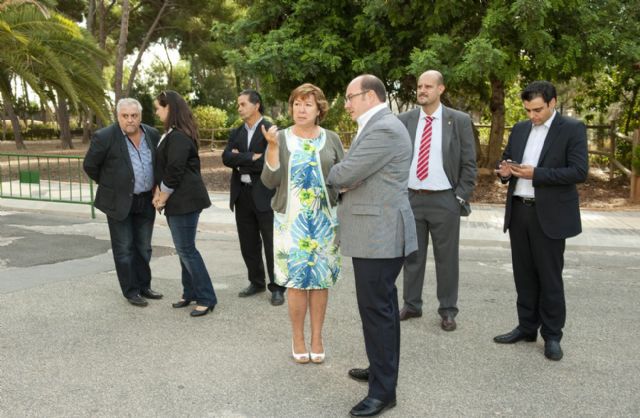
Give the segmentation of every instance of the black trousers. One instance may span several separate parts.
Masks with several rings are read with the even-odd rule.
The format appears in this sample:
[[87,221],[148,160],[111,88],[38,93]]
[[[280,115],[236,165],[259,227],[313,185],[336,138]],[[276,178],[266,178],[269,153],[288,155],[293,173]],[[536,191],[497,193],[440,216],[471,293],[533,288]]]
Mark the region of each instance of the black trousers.
[[272,210],[260,212],[256,208],[253,199],[251,186],[243,185],[235,205],[235,215],[242,256],[248,271],[248,278],[250,282],[259,287],[265,287],[265,272],[262,247],[264,246],[269,282],[268,287],[270,291],[285,289],[274,283],[273,226],[274,216]]
[[400,323],[397,290],[395,283],[404,262],[404,257],[389,259],[376,259],[356,258],[352,259],[354,270],[358,306],[362,322],[366,351],[369,362],[369,387],[368,396],[387,402],[395,399],[398,374],[400,351]]
[[551,239],[545,235],[539,223],[534,204],[526,204],[514,197],[509,231],[511,246],[513,270],[517,295],[517,308],[519,323],[518,328],[525,333],[534,334],[540,327],[540,333],[545,340],[561,340],[566,317],[566,310],[562,274],[564,262],[565,239]]

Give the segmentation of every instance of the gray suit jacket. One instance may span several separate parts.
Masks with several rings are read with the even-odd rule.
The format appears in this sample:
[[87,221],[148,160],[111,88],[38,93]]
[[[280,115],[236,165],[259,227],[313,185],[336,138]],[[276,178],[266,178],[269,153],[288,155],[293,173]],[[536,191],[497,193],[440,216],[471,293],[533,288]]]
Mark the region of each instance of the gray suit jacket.
[[412,153],[411,142],[406,129],[389,109],[383,109],[374,115],[364,127],[343,161],[333,166],[327,179],[327,183],[339,189],[348,188],[341,196],[341,201],[338,208],[340,246],[342,255],[361,258],[394,258],[408,255],[417,250],[417,242],[415,222],[408,198],[407,184]]
[[[443,106],[442,115],[443,119],[442,128],[442,143],[444,171],[456,195],[466,201],[461,211],[461,216],[467,216],[472,211],[468,202],[471,197],[475,187],[477,170],[476,161],[475,144],[471,119],[468,114]],[[418,108],[401,114],[398,117],[406,127],[409,133],[412,144],[412,150],[415,141],[420,109]]]

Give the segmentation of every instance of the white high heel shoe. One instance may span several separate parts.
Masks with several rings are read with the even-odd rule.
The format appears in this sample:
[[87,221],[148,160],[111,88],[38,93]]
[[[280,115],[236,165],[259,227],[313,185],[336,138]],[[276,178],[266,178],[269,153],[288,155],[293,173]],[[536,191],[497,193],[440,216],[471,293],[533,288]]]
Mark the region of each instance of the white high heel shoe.
[[324,362],[325,358],[325,350],[322,351],[324,352],[318,353],[310,352],[310,360],[312,363],[319,364]]
[[310,355],[310,360],[312,363],[319,364],[324,362],[325,358],[325,352],[319,353],[315,353],[311,352]]
[[292,340],[292,349],[291,347],[293,359],[296,363],[303,364],[309,363],[310,359],[309,353],[308,352],[299,354],[294,352],[294,344]]

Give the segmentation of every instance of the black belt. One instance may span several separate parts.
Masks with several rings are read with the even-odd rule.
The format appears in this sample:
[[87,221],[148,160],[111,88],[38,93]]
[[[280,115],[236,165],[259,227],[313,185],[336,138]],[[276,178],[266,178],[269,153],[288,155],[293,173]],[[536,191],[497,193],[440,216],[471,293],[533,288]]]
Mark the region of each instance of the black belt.
[[419,189],[415,189],[409,188],[408,190],[411,192],[418,194],[429,194],[441,192],[448,190],[450,190],[451,189],[439,190],[435,190]]
[[143,192],[136,194],[134,194],[134,197],[144,197],[151,196],[152,192],[153,191],[145,191],[147,192]]
[[514,198],[522,203],[527,206],[534,206],[535,204],[535,198],[531,198],[519,196],[514,196]]

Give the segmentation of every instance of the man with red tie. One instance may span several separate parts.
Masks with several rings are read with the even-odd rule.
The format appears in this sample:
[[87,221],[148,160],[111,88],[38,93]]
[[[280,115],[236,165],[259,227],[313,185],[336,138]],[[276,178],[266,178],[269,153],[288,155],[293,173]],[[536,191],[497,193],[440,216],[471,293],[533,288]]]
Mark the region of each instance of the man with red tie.
[[417,88],[417,102],[421,107],[399,115],[400,119],[408,129],[414,148],[408,183],[410,203],[414,214],[418,238],[418,251],[407,257],[404,264],[403,307],[400,312],[400,320],[422,316],[422,296],[429,236],[432,240],[436,271],[438,310],[441,320],[441,328],[446,331],[456,330],[456,323],[459,274],[459,246],[460,216],[467,216],[471,211],[468,201],[474,189],[477,169],[474,138],[471,118],[466,114],[442,105],[440,99],[445,90],[442,73],[430,69],[419,77]]

